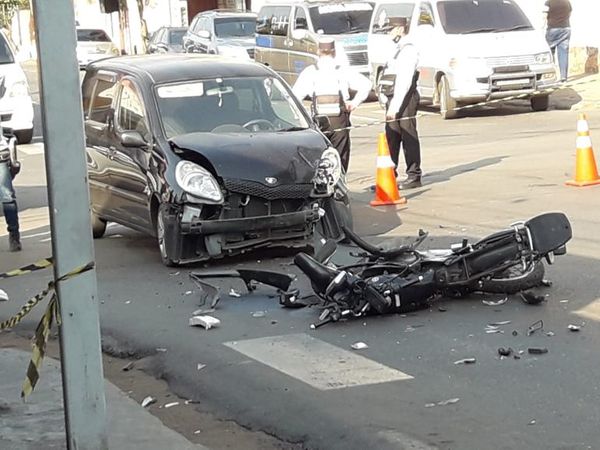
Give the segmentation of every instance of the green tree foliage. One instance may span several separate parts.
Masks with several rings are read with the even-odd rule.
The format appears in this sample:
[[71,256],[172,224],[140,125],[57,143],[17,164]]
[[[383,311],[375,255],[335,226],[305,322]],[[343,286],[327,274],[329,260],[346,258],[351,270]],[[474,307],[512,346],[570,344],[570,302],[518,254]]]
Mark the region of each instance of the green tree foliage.
[[10,28],[12,19],[17,11],[21,9],[29,9],[29,0],[0,0],[0,26],[4,28]]

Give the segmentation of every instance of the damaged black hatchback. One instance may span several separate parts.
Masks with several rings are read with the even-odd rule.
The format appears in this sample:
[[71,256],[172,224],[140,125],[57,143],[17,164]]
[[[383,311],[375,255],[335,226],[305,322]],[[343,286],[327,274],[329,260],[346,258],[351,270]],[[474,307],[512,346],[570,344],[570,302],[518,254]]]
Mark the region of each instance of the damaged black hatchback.
[[171,265],[242,253],[253,248],[279,245],[303,247],[313,242],[314,236],[338,239],[342,237],[341,225],[351,225],[348,197],[338,153],[318,129],[284,81],[270,69],[257,63],[202,55],[151,55],[110,59],[90,64],[82,84],[94,238],[102,237],[108,220],[157,236],[162,262]]

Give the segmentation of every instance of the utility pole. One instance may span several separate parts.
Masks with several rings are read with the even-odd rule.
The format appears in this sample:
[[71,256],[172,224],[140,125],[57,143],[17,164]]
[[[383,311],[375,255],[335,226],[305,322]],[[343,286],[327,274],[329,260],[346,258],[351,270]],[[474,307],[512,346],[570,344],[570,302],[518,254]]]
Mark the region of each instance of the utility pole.
[[[91,230],[80,81],[76,52],[75,20],[72,0],[33,0],[37,43],[44,141],[55,279],[94,260]],[[104,450],[108,449],[106,427],[106,411],[101,353],[96,277],[95,269],[69,280],[60,282],[57,287],[62,323],[60,327],[60,344],[65,416],[68,450]]]

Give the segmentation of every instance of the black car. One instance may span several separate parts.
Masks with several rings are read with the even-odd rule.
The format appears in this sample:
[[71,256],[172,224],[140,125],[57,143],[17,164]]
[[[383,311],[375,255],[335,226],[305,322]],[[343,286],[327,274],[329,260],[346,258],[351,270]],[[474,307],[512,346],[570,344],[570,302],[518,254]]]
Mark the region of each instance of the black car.
[[316,228],[319,237],[342,239],[341,225],[351,225],[347,193],[338,153],[318,129],[284,81],[265,65],[211,55],[184,55],[170,54],[112,58],[89,65],[82,85],[94,238],[104,234],[108,220],[157,236],[163,263],[170,265],[242,253],[252,248],[278,245],[303,247],[312,242]]
[[183,52],[183,38],[187,31],[187,28],[183,27],[161,27],[153,34],[148,45],[148,53],[179,53]]

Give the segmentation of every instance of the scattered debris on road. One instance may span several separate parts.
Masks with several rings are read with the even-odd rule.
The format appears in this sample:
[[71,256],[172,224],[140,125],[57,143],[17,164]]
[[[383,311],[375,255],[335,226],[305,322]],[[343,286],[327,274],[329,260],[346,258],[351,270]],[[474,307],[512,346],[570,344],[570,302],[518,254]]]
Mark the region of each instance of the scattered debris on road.
[[553,286],[553,282],[547,279],[543,279],[540,284],[545,287],[551,287]]
[[501,321],[489,323],[488,326],[491,327],[497,327],[510,324],[512,322],[509,320],[504,320],[506,321]]
[[454,363],[455,365],[470,364],[475,364],[476,362],[476,358],[472,357],[471,358],[467,358],[455,361]]
[[534,425],[537,423],[535,419],[531,420],[528,424],[529,426]]
[[230,297],[239,298],[241,297],[241,294],[237,291],[235,289],[231,288],[229,294],[228,294]]
[[437,406],[444,406],[458,403],[460,400],[460,398],[453,398],[446,400],[435,403],[427,403],[424,407],[429,408]]
[[508,296],[498,301],[484,300],[482,302],[483,304],[489,306],[499,306],[504,304],[507,303],[508,299]]
[[441,312],[446,312],[447,310],[447,308],[443,307],[439,306],[441,307],[438,307],[438,311]]
[[555,334],[555,333],[551,331],[547,331],[549,332],[546,332],[546,335],[550,337],[554,336]]
[[216,311],[214,308],[202,308],[195,310],[192,314],[192,316],[205,315],[213,313]]
[[578,332],[580,331],[582,327],[581,325],[569,324],[567,328],[568,328],[569,331],[574,332]]
[[562,299],[564,300],[560,300],[559,303],[569,303],[569,300],[567,299]]
[[184,295],[187,296],[192,295],[193,291],[189,290],[185,292]]
[[546,297],[542,295],[537,295],[530,291],[525,291],[527,292],[523,292],[519,293],[520,296],[524,303],[528,304],[533,305],[539,304],[545,301]]
[[530,325],[527,330],[527,336],[531,336],[533,334],[537,331],[543,330],[544,324],[543,325],[543,320],[538,320]]
[[4,290],[0,289],[0,302],[9,301],[9,297],[7,293]]
[[500,356],[507,357],[511,356],[513,352],[513,349],[509,347],[510,348],[506,348],[502,347],[498,349],[498,353]]
[[166,409],[176,406],[177,406],[181,403],[177,402],[174,402],[166,404],[164,406],[165,410]]
[[170,276],[177,276],[181,273],[179,271],[177,272],[173,272],[168,275]]
[[513,330],[512,335],[514,336],[518,336],[518,332],[517,330]]
[[262,318],[266,316],[266,311],[256,311],[252,313],[252,317],[257,318]]
[[156,402],[156,399],[150,396],[148,396],[144,398],[141,404],[142,407],[145,408],[150,405]]
[[167,352],[167,349],[165,348],[156,348],[156,351],[159,352]]
[[547,348],[539,348],[535,347],[533,348],[528,348],[528,352],[529,354],[538,355],[549,353]]
[[212,328],[220,325],[220,320],[211,316],[206,315],[202,316],[194,316],[189,319],[189,326],[200,326],[208,330]]
[[131,361],[123,367],[122,368],[121,370],[124,371],[129,371],[134,368],[135,364],[135,362],[133,361]]
[[201,370],[207,366],[204,364],[198,363],[197,365],[197,369],[198,371]]
[[351,347],[352,349],[357,350],[367,349],[368,347],[368,345],[366,343],[362,342],[357,342],[351,345]]
[[219,289],[216,287],[199,279],[194,273],[190,274],[190,278],[194,283],[200,290],[200,301],[199,306],[209,305],[209,309],[214,309],[220,300]]

